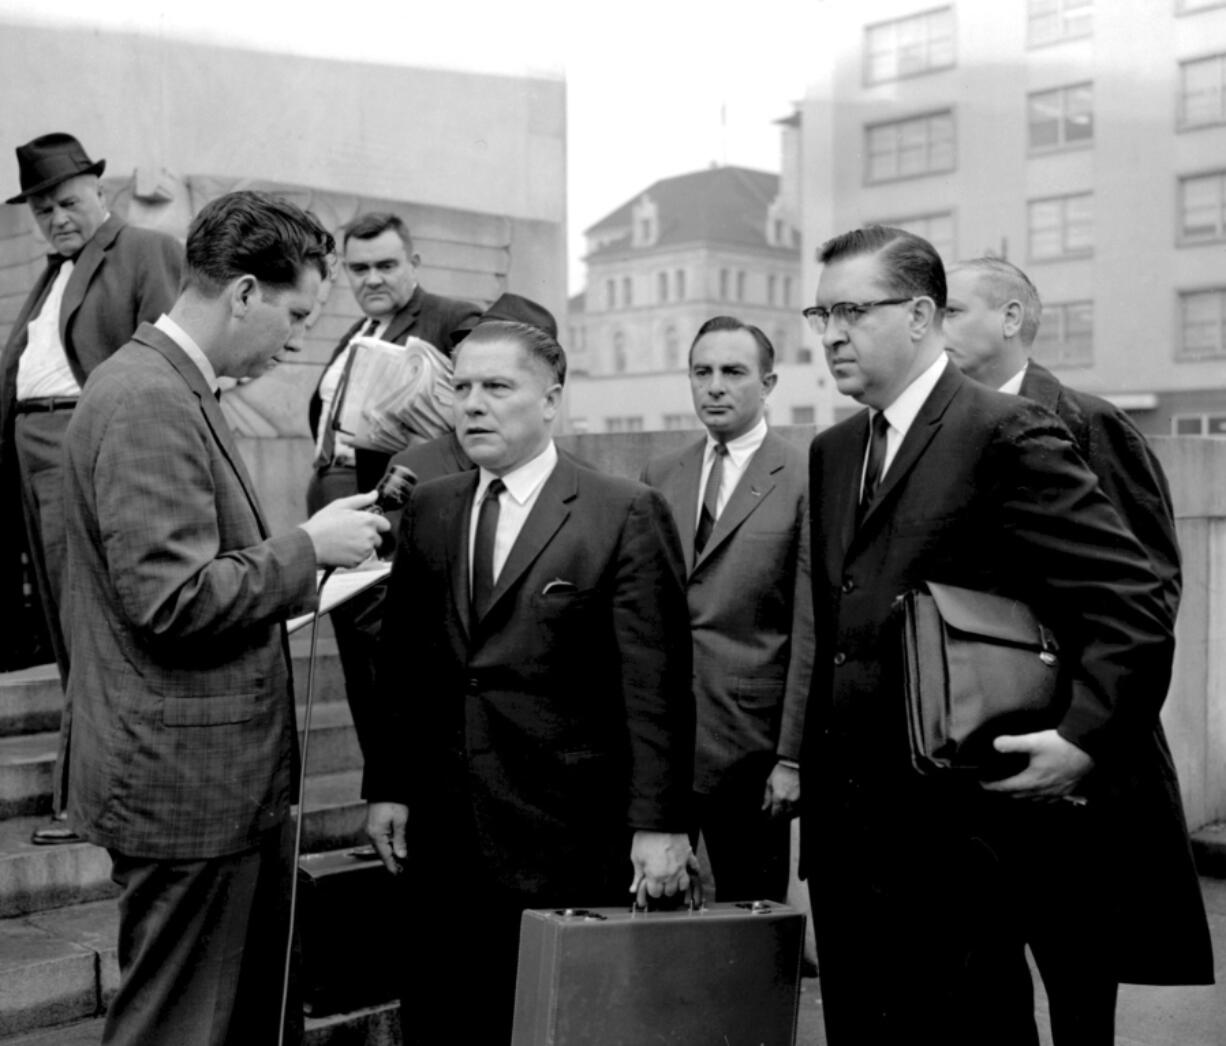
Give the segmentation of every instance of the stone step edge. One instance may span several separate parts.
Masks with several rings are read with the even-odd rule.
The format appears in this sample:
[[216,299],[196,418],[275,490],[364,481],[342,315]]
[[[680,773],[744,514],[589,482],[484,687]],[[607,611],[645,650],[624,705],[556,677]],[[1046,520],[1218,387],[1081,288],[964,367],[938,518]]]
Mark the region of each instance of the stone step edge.
[[1211,878],[1226,879],[1226,822],[1218,822],[1203,827],[1191,833],[1191,846],[1197,870],[1201,875]]

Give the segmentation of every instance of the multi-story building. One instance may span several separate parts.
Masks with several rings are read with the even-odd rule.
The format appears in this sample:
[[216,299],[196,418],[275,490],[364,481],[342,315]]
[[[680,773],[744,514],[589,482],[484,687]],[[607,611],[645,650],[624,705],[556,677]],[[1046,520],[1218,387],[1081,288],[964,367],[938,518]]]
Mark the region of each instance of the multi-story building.
[[1027,270],[1044,299],[1043,321],[1033,354],[1072,386],[1107,396],[1131,412],[1144,432],[1226,434],[1226,17],[1224,0],[957,0],[945,4],[922,0],[838,0],[826,8],[826,78],[811,85],[803,109],[803,233],[806,287],[816,283],[815,249],[826,237],[866,221],[906,227],[929,238],[947,260],[992,252]]
[[829,401],[827,377],[814,366],[816,342],[799,316],[805,297],[800,281],[798,118],[782,120],[784,175],[733,166],[717,167],[659,180],[586,230],[587,289],[570,299],[568,349],[575,378],[569,384],[569,418],[575,431],[608,432],[698,427],[686,378],[688,349],[701,323],[715,315],[730,314],[762,328],[776,347],[780,382],[771,399],[772,419],[781,424],[809,424],[825,419],[820,406]]

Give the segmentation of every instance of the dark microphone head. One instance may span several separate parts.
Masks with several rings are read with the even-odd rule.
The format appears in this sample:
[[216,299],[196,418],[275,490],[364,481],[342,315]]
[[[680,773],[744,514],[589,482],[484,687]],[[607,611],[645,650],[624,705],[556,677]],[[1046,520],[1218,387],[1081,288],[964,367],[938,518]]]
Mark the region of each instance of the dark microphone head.
[[409,467],[401,465],[390,465],[376,488],[377,499],[373,507],[383,512],[395,511],[403,508],[407,502],[413,488],[417,482],[417,476]]

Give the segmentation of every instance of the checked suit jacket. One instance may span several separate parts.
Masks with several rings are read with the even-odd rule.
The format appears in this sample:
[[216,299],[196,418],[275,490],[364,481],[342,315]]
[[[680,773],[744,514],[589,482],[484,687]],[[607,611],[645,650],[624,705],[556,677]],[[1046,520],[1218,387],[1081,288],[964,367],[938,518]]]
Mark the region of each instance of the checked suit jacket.
[[287,816],[297,774],[297,735],[284,619],[315,606],[315,558],[310,537],[300,528],[271,537],[255,491],[219,406],[197,366],[166,334],[148,324],[91,376],[68,430],[65,465],[68,547],[68,599],[64,617],[72,658],[67,690],[74,708],[69,807],[74,827],[93,842],[133,857],[186,860],[220,856],[249,848]]
[[[409,855],[438,853],[459,823],[472,823],[480,847],[483,875],[500,888],[523,893],[584,898],[582,884],[613,879],[622,892],[629,881],[628,844],[633,829],[684,832],[689,825],[693,743],[690,649],[679,540],[661,495],[635,482],[596,473],[560,456],[500,571],[487,613],[475,621],[469,610],[469,519],[479,471],[448,475],[417,486],[401,520],[383,627],[378,674],[379,743],[367,761],[363,795],[369,800],[408,804]],[[459,807],[442,798],[460,794]]]
[[650,462],[642,479],[662,492],[678,525],[687,570],[687,596],[694,653],[693,686],[697,712],[695,790],[709,794],[726,775],[754,761],[762,772],[744,775],[759,792],[777,757],[798,759],[812,671],[812,592],[810,580],[808,482],[804,454],[769,430],[727,501],[700,556],[695,557],[694,534],[706,439]]

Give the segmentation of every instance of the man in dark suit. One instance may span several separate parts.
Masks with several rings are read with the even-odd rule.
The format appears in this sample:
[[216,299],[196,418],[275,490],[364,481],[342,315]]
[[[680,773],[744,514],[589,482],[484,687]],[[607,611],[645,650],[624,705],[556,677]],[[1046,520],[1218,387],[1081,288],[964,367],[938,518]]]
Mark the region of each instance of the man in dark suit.
[[1180,557],[1171,494],[1165,473],[1151,447],[1126,413],[1104,399],[1063,385],[1051,372],[1028,357],[1041,324],[1042,304],[1037,290],[1024,272],[1004,259],[984,257],[958,263],[948,272],[948,298],[944,326],[947,353],[963,373],[989,388],[1020,395],[1052,411],[1065,423],[1084,459],[1097,476],[1105,494],[1151,558],[1151,565],[1164,583],[1164,601],[1172,626],[1178,609],[1181,587]]
[[94,370],[66,433],[65,496],[70,601],[65,612],[71,659],[67,690],[75,709],[69,798],[72,820],[89,840],[108,849],[119,894],[120,985],[108,1008],[103,1043],[142,1046],[276,1042],[288,921],[289,807],[297,792],[298,748],[285,619],[315,605],[317,567],[356,565],[374,548],[387,520],[359,509],[373,502],[373,493],[337,501],[288,534],[271,536],[240,454],[215,398],[218,376],[257,377],[284,352],[297,352],[334,244],[308,213],[268,195],[243,192],[220,197],[201,210],[188,233],[185,288],[171,309]]
[[[983,388],[948,364],[941,325],[947,290],[940,260],[927,241],[896,229],[869,227],[839,236],[824,245],[816,305],[805,312],[822,341],[837,388],[870,408],[816,436],[810,452],[816,657],[802,756],[802,871],[809,878],[829,1043],[1037,1043],[1032,992],[1024,951],[1029,946],[1045,982],[1057,1045],[1112,1043],[1117,982],[1142,977],[1169,982],[1212,980],[1211,945],[1170,767],[1155,744],[1157,718],[1169,679],[1174,644],[1160,579],[1053,414],[1029,401]],[[1053,728],[995,740],[996,751],[1025,761],[1023,770],[980,784],[916,775],[909,762],[893,607],[898,596],[928,580],[999,593],[1027,602],[1057,634],[1068,671],[1068,704]],[[1136,891],[1128,861],[1148,850],[1147,864],[1166,869],[1167,893]],[[1117,830],[1132,817],[1140,831]]]
[[708,437],[678,452],[655,459],[644,469],[643,480],[663,493],[677,523],[685,556],[694,666],[693,687],[697,718],[695,781],[697,829],[703,835],[719,900],[785,899],[788,884],[790,824],[799,796],[799,758],[804,709],[810,686],[813,650],[807,476],[803,454],[766,427],[766,399],[776,383],[773,346],[762,331],[725,315],[704,322],[690,348],[689,371],[695,411],[707,429]]
[[656,896],[687,889],[693,866],[688,837],[693,744],[689,643],[679,541],[663,498],[642,485],[585,469],[558,455],[551,436],[565,376],[565,356],[556,341],[537,327],[498,321],[479,325],[457,349],[454,378],[459,439],[478,469],[418,485],[401,520],[380,653],[377,747],[366,762],[367,831],[390,870],[406,867],[412,918],[398,936],[407,953],[401,1022],[407,1042],[506,1042],[510,1035],[520,914],[525,907],[625,905],[628,887]]
[[[50,649],[64,681],[69,667],[60,619],[64,561],[64,541],[61,462],[64,433],[88,373],[129,339],[139,324],[158,317],[174,301],[182,264],[182,245],[164,233],[130,227],[108,211],[98,182],[106,160],[92,161],[75,137],[52,132],[17,148],[21,190],[8,204],[27,202],[52,253],[15,321],[0,366],[0,481],[11,495],[9,511],[0,515],[6,618],[11,624],[9,645],[23,632],[21,556],[25,549],[33,574]],[[53,799],[54,813],[62,814],[66,749],[72,712],[66,705]],[[60,818],[34,832],[33,842],[40,844],[71,842],[79,838]],[[5,659],[15,668],[18,651]]]
[[[344,267],[363,317],[348,330],[337,345],[307,408],[311,431],[316,440],[316,460],[307,492],[307,509],[310,514],[336,498],[349,496],[377,485],[388,464],[390,455],[353,446],[351,434],[340,428],[348,368],[352,361],[352,340],[360,334],[403,345],[412,337],[420,339],[449,355],[454,338],[470,327],[481,311],[474,304],[429,293],[417,283],[420,260],[405,222],[393,213],[371,212],[359,216],[343,230]],[[378,584],[332,612],[331,618],[356,731],[365,752],[370,729],[368,710],[373,697],[373,669],[386,586]]]

